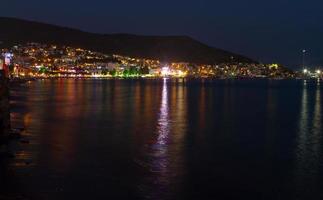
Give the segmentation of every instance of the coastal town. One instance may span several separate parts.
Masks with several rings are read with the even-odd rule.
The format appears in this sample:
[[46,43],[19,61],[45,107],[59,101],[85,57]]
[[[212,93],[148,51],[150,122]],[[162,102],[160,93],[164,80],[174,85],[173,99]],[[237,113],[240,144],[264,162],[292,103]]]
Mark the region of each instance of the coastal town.
[[0,28],[0,200],[125,200],[211,200],[215,199],[282,200],[323,200],[323,23],[323,0],[303,1],[255,1],[175,0],[152,1],[117,0],[69,1],[63,0],[47,1],[31,0],[27,1],[9,0],[1,3]]
[[60,45],[33,43],[13,46],[12,48],[0,50],[0,110],[7,115],[2,115],[0,119],[3,130],[9,130],[9,108],[8,97],[9,91],[8,87],[10,82],[24,82],[32,79],[57,78],[116,78],[120,79],[135,78],[204,78],[227,79],[251,79],[258,78],[281,79],[315,79],[319,80],[323,78],[323,71],[319,68],[312,70],[304,68],[300,71],[293,71],[281,65],[277,64],[247,63],[238,63],[233,61],[228,63],[202,64],[198,64],[183,62],[164,62],[157,60],[145,58],[136,58],[114,54],[110,55],[86,49]]
[[182,62],[173,62],[169,63],[146,58],[135,58],[116,54],[110,55],[105,54],[85,49],[59,45],[52,45],[36,43],[28,43],[24,45],[16,45],[9,49],[1,49],[3,60],[3,66],[6,66],[9,76],[13,78],[43,78],[68,77],[91,78],[134,78],[138,77],[147,78],[170,77],[179,78],[187,77],[200,78],[275,78],[279,79],[290,78],[323,78],[320,69],[313,71],[306,69],[300,72],[295,72],[281,65],[277,64],[247,63],[237,63],[233,61],[230,63],[198,64]]

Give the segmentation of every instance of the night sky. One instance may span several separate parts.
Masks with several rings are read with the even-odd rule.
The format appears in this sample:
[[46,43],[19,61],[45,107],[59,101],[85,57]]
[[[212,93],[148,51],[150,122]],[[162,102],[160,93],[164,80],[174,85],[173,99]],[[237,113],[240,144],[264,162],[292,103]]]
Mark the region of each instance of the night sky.
[[306,60],[307,65],[323,65],[323,0],[317,0],[197,0],[89,0],[30,0],[26,1],[18,0],[9,0],[1,3],[1,16],[20,18],[44,22],[76,28],[91,32],[104,33],[128,33],[148,35],[188,35],[209,45],[242,54],[263,62],[279,62],[295,68],[301,65],[302,59],[301,49],[308,49]]

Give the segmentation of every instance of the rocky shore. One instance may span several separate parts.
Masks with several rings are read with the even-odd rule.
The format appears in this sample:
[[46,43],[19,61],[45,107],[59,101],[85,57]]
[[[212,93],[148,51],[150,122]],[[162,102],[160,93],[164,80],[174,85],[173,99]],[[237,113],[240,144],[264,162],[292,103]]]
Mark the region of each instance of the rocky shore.
[[[3,71],[0,70],[0,180],[0,200],[27,200],[31,199],[21,193],[17,188],[15,184],[11,185],[11,179],[12,179],[10,170],[8,168],[8,163],[10,159],[15,157],[15,155],[8,145],[12,140],[20,139],[20,133],[24,130],[20,129],[12,129],[10,121],[10,116],[9,87],[10,83],[8,79],[4,77]],[[22,140],[21,142],[26,142],[26,140]]]
[[8,83],[9,85],[8,79],[5,78],[1,71],[0,72],[0,139],[5,137],[9,135],[10,129],[10,118],[9,99],[9,88]]

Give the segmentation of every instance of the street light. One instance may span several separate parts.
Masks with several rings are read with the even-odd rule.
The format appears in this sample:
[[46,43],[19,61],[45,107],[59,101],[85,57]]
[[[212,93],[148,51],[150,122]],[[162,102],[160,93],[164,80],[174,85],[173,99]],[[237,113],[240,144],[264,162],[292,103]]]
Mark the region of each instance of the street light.
[[306,69],[304,69],[303,72],[305,74],[309,71]]
[[306,51],[304,48],[302,51],[302,64],[303,70],[305,67],[305,57]]
[[320,75],[321,74],[321,70],[317,70],[316,73]]

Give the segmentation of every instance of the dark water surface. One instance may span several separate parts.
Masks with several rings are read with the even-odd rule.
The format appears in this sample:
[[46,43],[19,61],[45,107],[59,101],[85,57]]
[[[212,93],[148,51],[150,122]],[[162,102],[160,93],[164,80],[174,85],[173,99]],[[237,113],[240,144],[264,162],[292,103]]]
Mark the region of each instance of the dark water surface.
[[16,155],[8,165],[1,167],[2,178],[1,183],[6,192],[18,192],[36,200],[105,199],[289,199],[323,199],[323,171],[322,86],[315,81],[306,83],[301,80],[286,81],[260,80],[219,80],[215,81],[205,80],[188,81],[184,80],[83,80],[63,79],[55,80],[35,81],[12,90],[13,121],[14,126],[24,126],[27,130],[23,137],[30,141],[12,144]]

